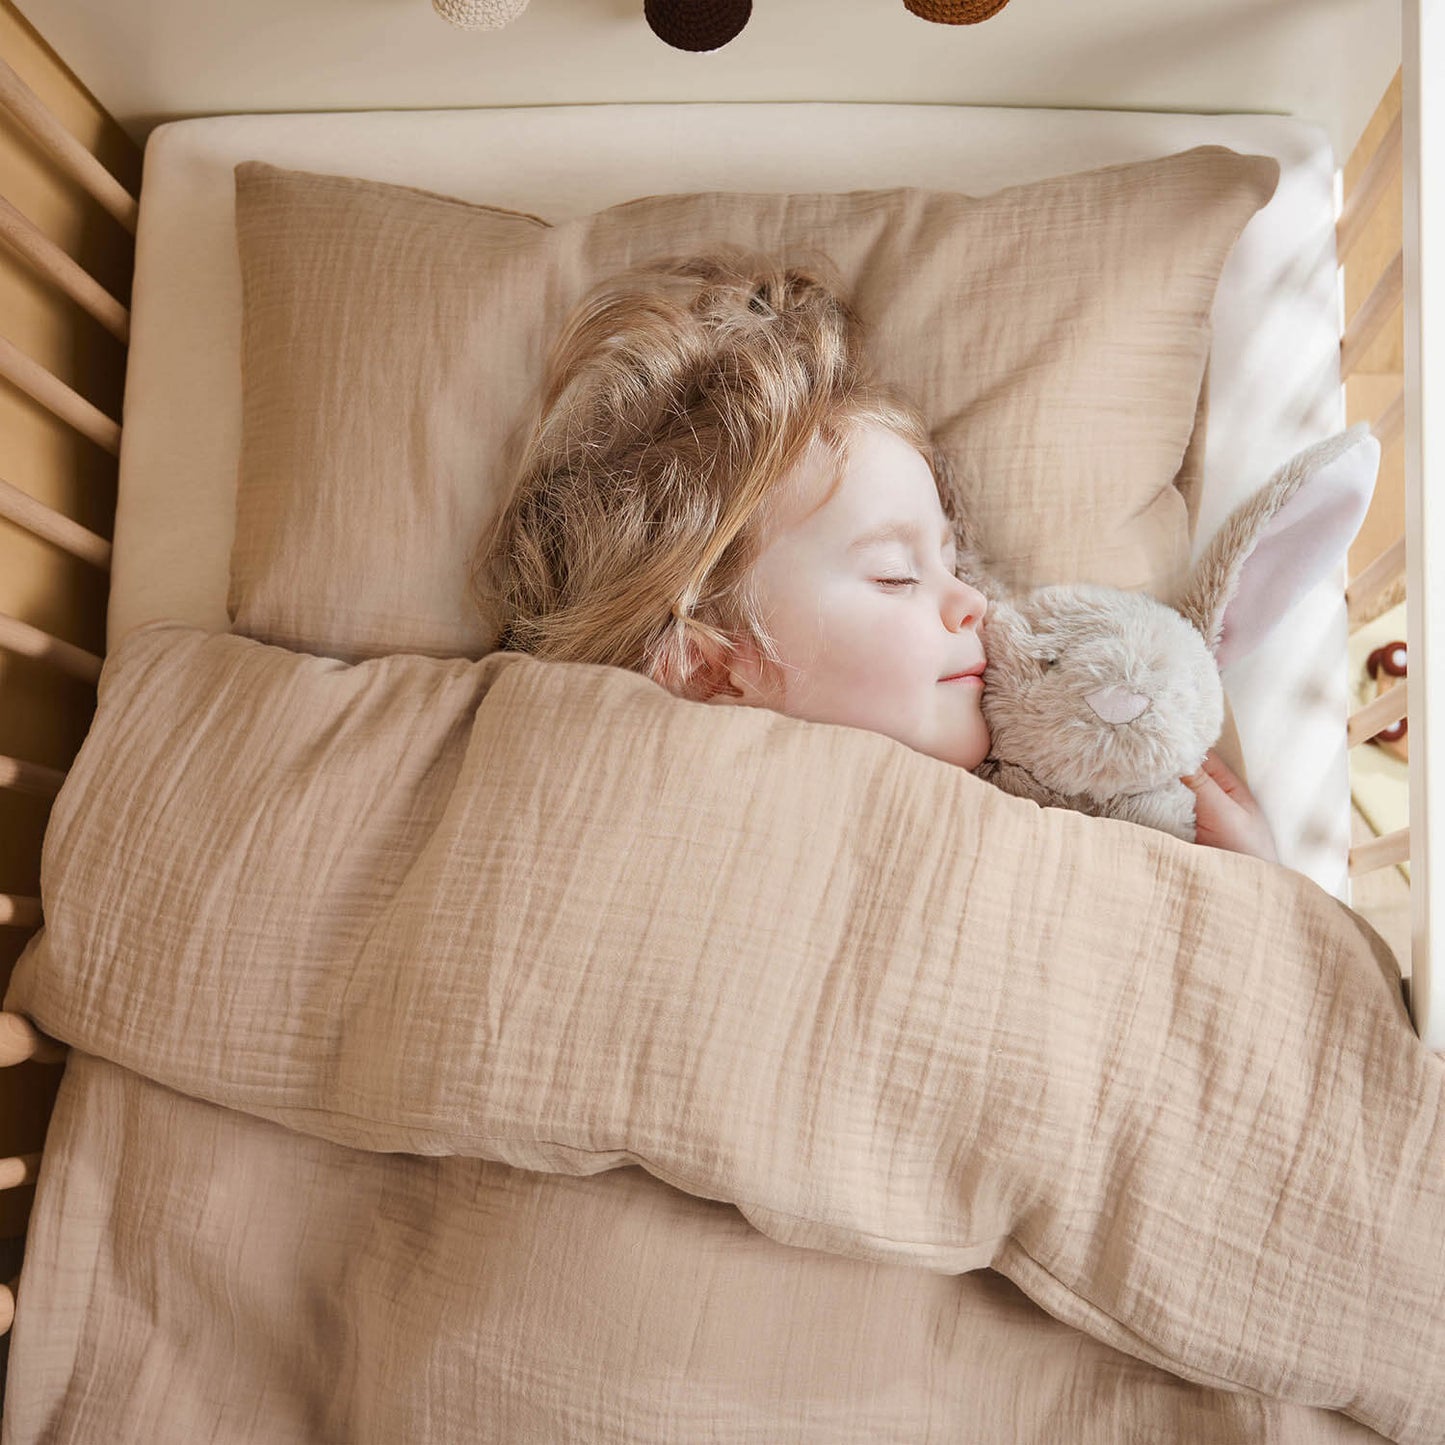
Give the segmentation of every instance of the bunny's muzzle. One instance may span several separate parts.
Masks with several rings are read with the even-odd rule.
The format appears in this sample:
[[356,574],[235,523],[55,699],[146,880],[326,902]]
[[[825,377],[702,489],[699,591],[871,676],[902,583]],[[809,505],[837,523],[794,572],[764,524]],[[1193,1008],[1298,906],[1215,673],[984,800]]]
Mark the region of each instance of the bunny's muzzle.
[[1150,706],[1150,698],[1117,684],[1102,687],[1085,695],[1084,700],[1093,712],[1103,721],[1118,725],[1132,722],[1144,713]]

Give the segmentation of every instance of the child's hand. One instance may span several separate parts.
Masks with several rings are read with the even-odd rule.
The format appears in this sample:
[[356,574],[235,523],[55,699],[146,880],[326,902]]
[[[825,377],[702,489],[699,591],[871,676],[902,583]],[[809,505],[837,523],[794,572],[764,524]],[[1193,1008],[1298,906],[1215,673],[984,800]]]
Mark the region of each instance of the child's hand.
[[1200,771],[1181,779],[1195,793],[1196,843],[1253,855],[1267,861],[1278,862],[1271,831],[1259,805],[1243,782],[1227,767],[1214,750],[1210,749]]

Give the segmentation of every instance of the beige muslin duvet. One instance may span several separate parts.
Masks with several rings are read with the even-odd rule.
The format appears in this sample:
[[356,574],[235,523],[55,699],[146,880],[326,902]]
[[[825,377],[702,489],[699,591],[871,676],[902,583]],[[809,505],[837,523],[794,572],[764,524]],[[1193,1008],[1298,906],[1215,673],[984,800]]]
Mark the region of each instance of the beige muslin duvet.
[[106,663],[95,724],[53,812],[44,858],[45,927],[23,956],[5,1002],[72,1046],[22,1279],[5,1422],[7,1441],[1292,1441],[1445,1438],[1445,1068],[1410,1031],[1389,954],[1361,921],[1298,874],[1126,824],[1038,808],[876,734],[679,701],[633,673],[498,654],[477,663],[398,655],[354,666],[161,623],[130,634]]

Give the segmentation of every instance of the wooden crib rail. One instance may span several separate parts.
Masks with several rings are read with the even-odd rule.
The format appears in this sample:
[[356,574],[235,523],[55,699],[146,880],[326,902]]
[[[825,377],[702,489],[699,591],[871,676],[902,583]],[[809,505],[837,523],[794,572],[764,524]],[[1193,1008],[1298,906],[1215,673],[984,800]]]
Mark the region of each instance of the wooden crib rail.
[[129,341],[129,311],[123,305],[47,237],[9,201],[0,196],[0,235],[36,269],[109,330],[123,345]]
[[21,1015],[8,1012],[0,1012],[0,1067],[10,1067],[24,1062],[53,1063],[63,1061],[67,1051],[65,1046],[41,1033]]
[[1336,251],[1338,260],[1342,265],[1390,190],[1401,185],[1401,168],[1403,153],[1403,114],[1397,112],[1344,202],[1336,229]]
[[[1405,0],[1402,87],[1405,424],[1404,428],[1407,565],[1406,601],[1411,683],[1410,727],[1418,742],[1409,775],[1411,851],[1412,1017],[1428,1047],[1445,1051],[1445,990],[1433,987],[1433,975],[1441,950],[1435,943],[1437,916],[1445,914],[1445,881],[1431,852],[1436,840],[1445,839],[1445,764],[1435,757],[1445,708],[1445,671],[1439,664],[1438,628],[1444,626],[1445,584],[1445,438],[1440,431],[1445,412],[1445,295],[1439,259],[1445,255],[1445,94],[1438,80],[1445,71],[1445,8],[1436,0]],[[1434,266],[1427,283],[1425,258]]]
[[134,236],[137,225],[138,202],[88,149],[80,144],[8,62],[0,57],[0,102],[34,137],[58,164],[122,225]]
[[98,682],[102,664],[100,657],[8,615],[0,614],[0,647],[15,653],[49,663],[71,675],[93,685]]
[[0,787],[43,798],[52,798],[58,794],[65,776],[63,771],[28,761],[0,755]]
[[[1391,367],[1398,367],[1396,337],[1404,291],[1403,246],[1392,232],[1401,200],[1403,145],[1403,111],[1397,108],[1346,192],[1336,232],[1337,258],[1344,272],[1346,296],[1365,290],[1364,300],[1353,310],[1341,340],[1340,375],[1347,388],[1367,356],[1380,353],[1382,338],[1391,354],[1379,381],[1386,381]],[[1393,467],[1382,467],[1373,514],[1382,507],[1402,530],[1350,578],[1346,591],[1347,612],[1352,633],[1397,603],[1403,594],[1408,548]],[[1408,715],[1408,685],[1403,681],[1356,710],[1347,720],[1347,746],[1355,749]],[[1349,872],[1352,879],[1409,861],[1410,843],[1408,827],[1356,844],[1350,851]],[[1400,372],[1389,404],[1370,422],[1385,460],[1394,461],[1391,452],[1403,438],[1405,418],[1404,377]],[[1398,101],[1402,76],[1397,76],[1380,109]],[[1360,380],[1376,381],[1376,373]]]
[[[5,443],[0,486],[0,986],[31,933],[43,923],[39,886],[40,841],[49,809],[89,725],[102,659],[126,349],[130,332],[129,298],[141,153],[16,12],[8,5],[0,13],[0,247],[0,431]],[[58,1072],[32,1066],[63,1060],[65,1049],[18,1016],[0,1013],[0,1066],[30,1063],[30,1067],[0,1068],[0,1281],[15,1273]],[[0,1287],[0,1334],[14,1310],[14,1284]]]
[[[1383,609],[1374,607],[1380,596],[1403,576],[1406,565],[1406,539],[1403,532],[1359,574],[1349,582],[1346,591],[1346,601],[1352,631]],[[1389,444],[1377,428],[1375,433],[1383,452],[1389,450]]]
[[1347,744],[1352,748],[1375,737],[1379,733],[1405,718],[1408,710],[1408,682],[1402,680],[1351,715],[1347,724]]
[[0,478],[0,517],[12,522],[58,548],[104,571],[110,568],[111,542],[42,503],[8,482]]
[[40,1152],[0,1159],[0,1190],[14,1188],[33,1182],[38,1172],[41,1156]]
[[[1440,571],[1445,564],[1445,513],[1440,500],[1445,482],[1445,375],[1445,290],[1438,275],[1425,276],[1424,257],[1445,255],[1445,98],[1424,79],[1445,72],[1445,13],[1435,0],[1404,0],[1402,66],[1394,88],[1399,106],[1350,186],[1335,234],[1347,290],[1364,294],[1346,324],[1341,345],[1341,378],[1364,385],[1360,397],[1390,397],[1371,422],[1386,461],[1376,498],[1395,509],[1396,533],[1353,568],[1346,599],[1352,633],[1403,600],[1410,675],[1359,709],[1348,719],[1348,745],[1357,748],[1394,722],[1409,719],[1408,826],[1356,844],[1350,853],[1350,875],[1356,878],[1397,865],[1409,864],[1409,935],[1401,970],[1409,976],[1408,1003],[1417,1030],[1429,1048],[1445,1051],[1445,989],[1431,987],[1440,947],[1434,944],[1435,916],[1445,909],[1445,882],[1438,877],[1430,843],[1445,829],[1445,763],[1432,762],[1445,706],[1436,632],[1444,623]],[[1397,207],[1399,244],[1392,247],[1379,216]],[[1362,270],[1360,260],[1374,231],[1376,263]]]
[[0,893],[0,926],[10,926],[27,929],[38,927],[41,921],[40,899],[33,897]]
[[1404,296],[1404,270],[1403,253],[1397,252],[1380,275],[1366,300],[1360,307],[1347,328],[1341,344],[1341,380],[1347,380],[1399,308]]
[[4,337],[0,337],[0,374],[83,435],[115,456],[119,455],[121,431],[120,425],[58,378],[37,363]]
[[1351,875],[1357,876],[1390,866],[1408,862],[1410,857],[1410,832],[1408,828],[1402,828],[1354,846],[1351,850]]

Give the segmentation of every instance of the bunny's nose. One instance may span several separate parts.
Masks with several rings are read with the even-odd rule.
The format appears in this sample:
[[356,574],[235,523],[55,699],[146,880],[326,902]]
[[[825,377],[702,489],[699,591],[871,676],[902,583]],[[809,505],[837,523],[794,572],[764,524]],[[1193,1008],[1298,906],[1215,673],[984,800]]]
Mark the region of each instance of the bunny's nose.
[[1122,724],[1131,722],[1140,716],[1150,705],[1149,697],[1132,692],[1120,685],[1111,685],[1096,690],[1086,695],[1084,700],[1101,719],[1112,724]]

